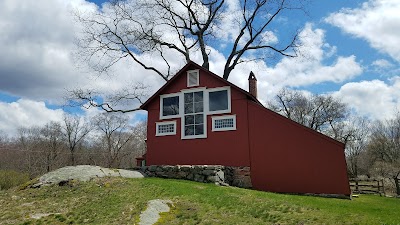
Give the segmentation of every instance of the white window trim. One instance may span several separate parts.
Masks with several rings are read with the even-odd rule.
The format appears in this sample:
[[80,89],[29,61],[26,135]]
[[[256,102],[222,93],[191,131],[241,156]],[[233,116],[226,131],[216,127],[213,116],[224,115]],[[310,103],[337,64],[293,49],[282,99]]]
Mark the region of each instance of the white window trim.
[[[197,70],[188,70],[187,73],[187,87],[192,87],[199,86],[199,82],[200,78],[199,73],[199,69],[195,69]],[[197,83],[193,85],[190,85],[189,82],[189,74],[194,72],[195,72],[196,72],[197,76]]]
[[[156,122],[156,136],[161,136],[176,135],[177,125],[176,121],[166,121],[164,122]],[[159,125],[170,125],[168,124],[173,124],[174,126],[174,130],[173,132],[163,133],[159,133]]]
[[[213,133],[215,131],[229,131],[236,130],[236,115],[225,115],[223,116],[213,116],[212,119],[212,129]],[[233,127],[219,128],[215,128],[215,121],[220,119],[233,119]]]
[[[227,86],[223,87],[213,88],[207,89],[206,100],[205,102],[206,106],[205,106],[207,110],[207,115],[219,114],[230,113],[231,113],[231,90],[229,86]],[[209,93],[212,92],[218,91],[222,91],[223,90],[227,90],[228,100],[228,109],[224,110],[212,111],[209,110]]]
[[184,127],[185,129],[184,120],[184,115],[182,116],[181,123],[181,139],[187,140],[188,139],[192,139],[207,138],[207,116],[204,112],[203,114],[204,128],[204,134],[200,135],[195,135],[185,136],[185,132]]
[[182,88],[181,93],[187,93],[201,91],[205,91],[209,90],[205,87],[196,87],[198,88],[183,89]]
[[[206,87],[200,87],[194,88],[184,89],[177,93],[175,93],[160,95],[160,110],[159,114],[160,116],[160,120],[175,118],[180,118],[181,122],[181,139],[190,139],[207,138],[207,116],[215,114],[222,114],[231,113],[231,106],[232,102],[231,95],[231,90],[230,86],[220,87],[207,89]],[[204,106],[203,110],[204,130],[204,134],[200,135],[184,136],[184,127],[184,93],[196,92],[197,91],[203,91],[204,94],[203,99]],[[225,115],[221,116],[212,116],[212,131],[223,131],[236,130],[236,115]],[[228,98],[228,109],[224,110],[214,111],[209,110],[209,92],[221,91],[222,90],[227,90]],[[175,97],[179,95],[179,114],[175,115],[166,116],[162,116],[162,112],[163,108],[162,103],[164,98],[171,97]],[[156,122],[156,136],[176,135],[176,121],[165,121],[163,122]],[[216,119],[233,118],[234,122],[234,128],[221,128],[215,129],[214,127]],[[167,133],[162,134],[158,133],[158,124],[169,124],[174,123],[175,132]]]
[[[166,119],[177,118],[181,117],[182,107],[181,109],[181,105],[182,99],[181,101],[180,93],[170,93],[172,94],[168,94],[160,95],[160,109],[159,114],[160,120]],[[175,97],[178,96],[179,98],[179,113],[176,115],[163,116],[163,99],[166,98],[171,97]]]

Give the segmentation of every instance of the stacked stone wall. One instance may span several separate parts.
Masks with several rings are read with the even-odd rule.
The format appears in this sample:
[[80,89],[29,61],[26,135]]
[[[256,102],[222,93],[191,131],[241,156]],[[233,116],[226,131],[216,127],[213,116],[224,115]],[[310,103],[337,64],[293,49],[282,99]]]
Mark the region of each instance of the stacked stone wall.
[[198,182],[211,183],[215,183],[221,185],[228,185],[246,188],[250,188],[253,186],[251,184],[250,167],[229,167],[218,165],[178,165],[174,166],[166,165],[154,165],[150,166],[146,166],[139,168],[146,176],[153,177],[157,177],[177,179],[181,179],[190,180]]

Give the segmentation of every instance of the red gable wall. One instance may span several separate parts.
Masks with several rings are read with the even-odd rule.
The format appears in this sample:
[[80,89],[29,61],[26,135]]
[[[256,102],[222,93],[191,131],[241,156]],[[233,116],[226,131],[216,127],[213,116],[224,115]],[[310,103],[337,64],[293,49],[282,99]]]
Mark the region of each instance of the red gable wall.
[[250,137],[251,173],[252,183],[255,189],[275,192],[294,193],[305,193],[328,194],[350,195],[350,190],[347,175],[343,144],[336,141],[302,126],[256,104],[248,101]]
[[[159,120],[160,106],[160,95],[180,92],[183,89],[187,89],[187,70],[200,69],[200,85],[192,88],[202,87],[211,88],[229,86],[229,84],[193,63],[189,63],[154,96],[147,101],[141,108],[148,110],[147,150],[146,157],[146,165],[214,165],[237,166],[250,166],[253,188],[266,191],[293,193],[309,193],[350,195],[350,190],[347,175],[343,144],[294,122],[259,105],[253,98],[237,87],[231,86],[231,114],[236,115],[236,131],[211,132],[212,117],[217,115],[207,115],[207,138],[181,140],[181,118]],[[177,121],[177,135],[161,136],[156,137],[156,122],[163,121]]]
[[[156,129],[156,122],[160,122],[159,116],[160,108],[160,97],[158,96],[146,105],[148,112],[147,151],[147,165],[206,165],[250,166],[248,139],[247,108],[247,96],[235,88],[231,88],[231,114],[236,114],[236,119],[237,131],[211,132],[211,116],[218,116],[216,115],[207,115],[207,138],[181,140],[181,118],[175,118],[161,121],[168,121],[177,120],[177,135],[155,137]],[[181,72],[159,95],[179,92],[183,89],[188,89],[186,71],[199,68],[195,66],[190,66],[186,70]],[[204,70],[200,70],[200,85],[192,88],[202,87],[213,88],[217,87],[228,86],[226,83],[210,75]]]

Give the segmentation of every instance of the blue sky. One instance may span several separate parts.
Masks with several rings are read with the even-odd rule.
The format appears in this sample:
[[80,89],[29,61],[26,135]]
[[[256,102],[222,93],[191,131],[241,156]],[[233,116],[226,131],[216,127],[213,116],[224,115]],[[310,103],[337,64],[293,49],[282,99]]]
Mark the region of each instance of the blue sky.
[[[304,44],[304,53],[313,60],[291,59],[280,59],[272,63],[256,62],[239,66],[228,80],[247,90],[247,76],[243,76],[253,69],[259,81],[259,95],[262,102],[269,101],[283,87],[291,88],[319,94],[329,93],[339,98],[353,108],[357,114],[375,119],[388,119],[400,108],[400,41],[400,1],[396,0],[312,0],[307,7],[308,15],[286,14],[282,16],[276,26],[283,26],[289,31],[299,30],[302,34],[301,39]],[[162,80],[128,61],[122,61],[112,70],[113,77],[99,76],[81,65],[77,65],[74,55],[76,51],[75,39],[81,30],[72,17],[72,11],[93,12],[102,9],[104,1],[66,0],[19,1],[11,0],[2,0],[0,4],[0,28],[3,32],[0,36],[0,104],[0,132],[14,135],[18,127],[24,126],[43,125],[52,120],[61,121],[63,112],[76,113],[84,117],[89,117],[101,112],[96,109],[69,108],[64,106],[64,98],[69,90],[76,88],[96,88],[99,92],[110,93],[123,89],[127,83],[144,80],[150,87],[149,94],[154,92],[163,84]],[[212,49],[210,70],[221,75],[225,56],[225,49]],[[143,120],[146,116],[145,112],[131,113],[132,121]],[[285,33],[272,31],[279,41],[285,37]],[[227,0],[227,2],[234,2],[239,0]],[[175,62],[180,66],[183,62]],[[221,39],[221,43],[228,40]]]

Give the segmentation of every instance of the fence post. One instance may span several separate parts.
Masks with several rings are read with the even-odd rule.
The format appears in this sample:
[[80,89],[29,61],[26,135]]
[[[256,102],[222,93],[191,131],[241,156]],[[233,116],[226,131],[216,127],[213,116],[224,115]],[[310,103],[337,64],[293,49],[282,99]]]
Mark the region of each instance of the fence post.
[[356,189],[355,189],[357,193],[360,193],[358,184],[358,180],[355,180],[355,183]]

